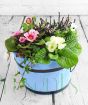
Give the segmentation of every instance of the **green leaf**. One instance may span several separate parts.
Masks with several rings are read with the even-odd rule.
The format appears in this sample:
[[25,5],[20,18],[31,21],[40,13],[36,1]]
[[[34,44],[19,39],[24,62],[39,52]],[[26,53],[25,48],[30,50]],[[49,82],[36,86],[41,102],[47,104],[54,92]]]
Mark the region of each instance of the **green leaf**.
[[15,46],[17,46],[16,39],[15,37],[10,37],[9,39],[5,40],[5,45],[8,51],[11,52],[17,51],[17,47]]
[[44,58],[43,59],[39,59],[38,63],[45,64],[46,64],[50,63],[50,59]]
[[50,59],[55,60],[59,59],[58,58],[58,54],[55,55],[51,53],[48,54]]
[[30,47],[30,44],[24,45],[18,44],[17,46],[18,50],[20,48],[25,49]]
[[66,48],[68,48],[77,55],[79,55],[80,54],[82,49],[80,44],[78,43],[77,38],[71,37],[66,43],[66,45],[67,43]]
[[17,76],[21,73],[19,72],[18,72],[14,75]]
[[26,64],[27,60],[26,56],[21,64],[24,64],[22,63]]
[[26,57],[30,57],[31,51],[26,49],[27,50],[23,50],[22,52],[25,56]]
[[24,87],[25,85],[25,83],[26,79],[24,78],[22,78],[19,83],[20,88]]
[[70,50],[75,54],[78,56],[81,52],[82,50],[81,45],[77,42],[77,43],[73,45],[75,46],[69,46]]
[[44,45],[45,43],[46,42],[42,39],[37,43],[34,44],[39,45]]
[[28,31],[29,29],[28,25],[25,23],[23,23],[22,26],[24,32]]
[[67,35],[68,31],[69,30],[59,31],[61,30],[57,30],[54,32],[55,36],[64,37]]
[[37,53],[35,55],[35,59],[36,63],[42,63],[46,64],[49,63],[49,60],[46,54],[46,49],[44,48],[40,49],[42,50],[37,51]]
[[59,55],[57,61],[60,66],[64,68],[70,68],[77,64],[78,63],[78,59],[77,55],[72,52],[69,48],[66,48],[64,49],[60,51],[59,50]]
[[29,30],[34,28],[34,25],[32,23],[28,25],[28,28]]
[[45,42],[50,41],[50,37],[45,37],[45,39],[43,40],[47,41]]
[[77,38],[77,32],[73,32],[70,30],[69,30],[66,36],[66,48],[69,48],[72,52],[78,56],[81,52],[81,48],[82,49],[80,44],[78,43]]
[[33,16],[32,19],[35,23],[36,20],[36,16]]
[[25,68],[24,68],[27,73],[29,73],[29,72],[31,69],[32,68],[28,65],[26,65]]
[[61,36],[60,30],[57,30],[54,32],[55,36]]

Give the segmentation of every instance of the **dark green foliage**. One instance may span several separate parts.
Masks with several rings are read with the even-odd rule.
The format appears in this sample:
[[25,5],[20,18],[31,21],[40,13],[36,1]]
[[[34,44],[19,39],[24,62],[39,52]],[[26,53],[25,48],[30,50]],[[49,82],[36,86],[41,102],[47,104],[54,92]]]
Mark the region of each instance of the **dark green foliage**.
[[8,51],[8,52],[12,52],[17,51],[17,47],[16,38],[15,37],[11,37],[6,40],[5,41],[5,45]]

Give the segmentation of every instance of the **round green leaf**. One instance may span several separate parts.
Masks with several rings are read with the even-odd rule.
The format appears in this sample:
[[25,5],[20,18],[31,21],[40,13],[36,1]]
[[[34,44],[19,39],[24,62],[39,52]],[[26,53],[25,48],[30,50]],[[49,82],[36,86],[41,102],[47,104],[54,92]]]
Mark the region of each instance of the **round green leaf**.
[[17,46],[16,41],[16,39],[12,37],[8,38],[10,39],[5,40],[5,45],[8,51],[10,52],[17,51],[16,44]]
[[70,49],[66,48],[62,50],[59,52],[59,55],[57,61],[60,66],[64,68],[70,68],[77,64],[78,63],[78,59],[77,55],[73,53]]

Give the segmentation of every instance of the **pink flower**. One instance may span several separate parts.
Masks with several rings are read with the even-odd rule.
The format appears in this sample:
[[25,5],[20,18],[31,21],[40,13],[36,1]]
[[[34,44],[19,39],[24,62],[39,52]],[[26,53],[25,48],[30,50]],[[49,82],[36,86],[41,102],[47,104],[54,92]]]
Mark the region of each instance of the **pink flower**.
[[32,23],[32,18],[28,17],[26,19],[26,23],[28,24]]
[[20,37],[19,40],[20,43],[24,43],[26,40],[26,38],[24,37]]
[[17,32],[13,32],[14,37],[15,36],[19,36],[21,33],[21,31],[15,31]]
[[31,42],[35,41],[38,36],[36,36],[40,33],[39,32],[33,29],[29,30],[31,31],[25,33],[24,36],[27,38],[25,39]]

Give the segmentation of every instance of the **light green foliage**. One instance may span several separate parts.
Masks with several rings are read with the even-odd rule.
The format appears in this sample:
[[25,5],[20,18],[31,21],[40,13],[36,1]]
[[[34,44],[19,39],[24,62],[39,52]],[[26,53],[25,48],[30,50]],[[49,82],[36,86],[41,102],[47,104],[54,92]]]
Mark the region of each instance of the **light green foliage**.
[[19,83],[19,87],[21,88],[25,86],[25,82],[27,80],[24,78],[22,78]]
[[25,23],[23,23],[22,26],[24,32],[26,32],[33,28],[35,26],[31,23],[30,25]]
[[42,39],[37,43],[35,44],[38,45],[44,45],[45,43],[46,42]]
[[65,68],[69,68],[72,67],[78,63],[78,56],[72,52],[69,48],[66,48],[60,51],[59,52],[57,61],[61,67]]

